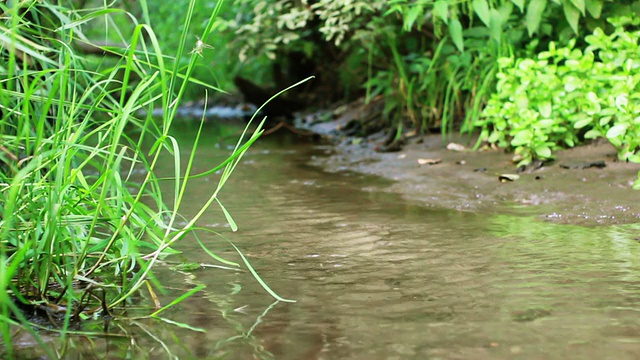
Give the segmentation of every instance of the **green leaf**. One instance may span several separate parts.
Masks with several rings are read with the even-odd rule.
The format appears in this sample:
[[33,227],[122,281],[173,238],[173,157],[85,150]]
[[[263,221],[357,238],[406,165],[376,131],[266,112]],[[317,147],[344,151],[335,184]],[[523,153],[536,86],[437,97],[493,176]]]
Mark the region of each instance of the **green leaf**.
[[540,146],[535,148],[535,152],[538,156],[539,158],[546,159],[550,158],[552,156],[551,149],[547,146]]
[[625,112],[629,102],[627,95],[628,94],[622,94],[615,97],[615,104],[618,109],[623,112]]
[[544,10],[547,4],[547,0],[531,0],[527,8],[527,12],[526,16],[525,21],[529,35],[531,36],[538,31]]
[[415,22],[419,16],[423,14],[423,10],[424,10],[423,6],[419,5],[415,5],[409,9],[408,13],[405,14],[404,19],[404,30],[408,32],[412,29]]
[[596,19],[600,18],[602,11],[603,4],[604,0],[586,0],[586,9],[592,17]]
[[[542,119],[538,121],[539,127],[543,129],[549,129],[550,128],[556,124],[556,121],[552,119]],[[545,130],[547,131],[549,130]]]
[[593,130],[589,130],[584,136],[585,139],[595,139],[600,137],[601,135],[599,131],[595,129],[591,129]]
[[616,148],[620,148],[622,147],[622,143],[621,138],[613,137],[612,138],[608,138],[608,141]]
[[[585,16],[585,0],[570,0],[574,7],[580,11],[583,16]],[[565,0],[564,3],[565,4],[568,2]]]
[[515,4],[519,9],[522,13],[524,10],[524,6],[525,0],[511,0],[513,4]]
[[635,154],[628,157],[627,160],[634,163],[640,163],[640,154]]
[[198,235],[197,237],[197,233],[194,237],[204,252],[212,258],[222,263],[227,265],[236,267],[240,267],[241,266],[237,263],[233,262],[220,257],[207,248],[205,244],[202,241]]
[[460,52],[464,52],[464,42],[462,32],[462,26],[460,22],[457,18],[453,18],[450,22],[448,27],[449,29],[449,33],[451,37],[453,42]]
[[[599,123],[600,126],[604,126],[609,124],[613,118],[613,116],[602,116],[604,117],[600,118]],[[601,115],[606,112],[607,109],[604,109]],[[614,112],[615,113],[617,111],[614,111]],[[616,109],[612,109],[614,110]]]
[[511,145],[515,147],[516,146],[527,144],[531,141],[533,137],[533,133],[529,130],[524,130],[520,131],[516,134],[511,142]]
[[606,138],[610,140],[618,137],[625,134],[628,127],[628,124],[616,124],[609,129],[606,134]]
[[564,139],[566,145],[570,147],[574,147],[575,145],[574,140],[571,138],[568,138]]
[[575,34],[578,34],[578,25],[580,17],[580,13],[578,8],[577,8],[572,4],[567,1],[563,2],[563,7],[566,19]]
[[550,118],[552,113],[552,106],[550,101],[544,101],[538,106],[538,110],[540,114],[543,118]]
[[104,16],[105,17],[114,13],[121,13],[126,14],[125,10],[119,9],[103,9],[99,11],[93,11],[77,20],[66,24],[54,30],[56,32],[73,28],[86,23],[96,18]]
[[586,117],[582,118],[574,123],[574,128],[576,129],[580,129],[586,126],[591,124],[593,122],[593,118],[592,118],[588,116],[584,116]]
[[444,0],[439,0],[434,3],[434,7],[433,11],[434,13],[434,17],[439,18],[446,24],[448,25],[449,18],[448,13],[448,2]]
[[221,208],[227,221],[229,224],[233,232],[237,231],[238,229],[237,225],[233,219],[230,214],[227,210],[219,200],[217,197],[216,199],[215,199]]
[[488,27],[490,26],[490,11],[489,6],[487,0],[473,0],[472,5],[473,9],[483,23]]
[[503,24],[507,22],[513,11],[513,4],[509,2],[505,2],[500,6],[498,10],[500,14],[501,18],[501,21]]
[[497,43],[501,43],[502,34],[502,30],[503,20],[502,16],[498,10],[494,9],[490,9],[490,18],[489,27],[490,37],[496,41]]
[[640,190],[640,178],[636,180],[633,184],[633,189],[636,190]]

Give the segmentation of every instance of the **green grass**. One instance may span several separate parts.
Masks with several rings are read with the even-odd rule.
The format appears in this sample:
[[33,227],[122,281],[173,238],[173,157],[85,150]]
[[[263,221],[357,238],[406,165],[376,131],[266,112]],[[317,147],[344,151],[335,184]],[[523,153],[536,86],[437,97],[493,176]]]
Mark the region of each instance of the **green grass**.
[[[164,54],[152,29],[146,25],[136,25],[128,42],[130,46],[113,65],[102,69],[101,62],[81,56],[70,45],[76,39],[86,39],[82,28],[113,11],[107,8],[97,8],[80,13],[45,1],[0,4],[0,129],[0,327],[3,343],[0,354],[14,356],[13,335],[16,329],[28,330],[36,340],[42,342],[33,320],[25,315],[39,310],[59,332],[62,344],[74,323],[120,311],[139,292],[162,287],[153,279],[152,271],[161,258],[173,252],[172,246],[196,230],[195,224],[207,208],[215,203],[235,230],[236,226],[217,196],[248,148],[261,134],[261,123],[251,135],[245,131],[228,160],[212,170],[223,169],[218,185],[200,211],[184,225],[176,225],[188,181],[193,176],[194,150],[187,163],[181,163],[180,144],[169,134],[179,105],[190,83],[197,83],[215,92],[217,88],[191,78],[195,68],[203,58],[191,51],[196,42],[185,31],[180,36],[177,52],[171,56]],[[158,178],[154,173],[159,160],[167,154],[173,158],[174,173],[171,179]],[[206,44],[221,6],[220,1],[212,12],[200,37]],[[166,205],[159,186],[166,180],[173,181],[174,202]],[[197,2],[192,0],[185,11],[184,28],[189,30]],[[157,318],[163,310],[182,301],[200,289],[195,288],[149,316]],[[51,358],[62,356],[59,350],[41,344]],[[150,118],[152,108],[163,108],[161,121]],[[269,290],[242,256],[244,263],[267,290],[279,300],[285,300]],[[239,265],[218,257],[210,250],[211,255],[228,265]],[[174,59],[188,58],[187,65]],[[140,6],[147,8],[146,0]]]

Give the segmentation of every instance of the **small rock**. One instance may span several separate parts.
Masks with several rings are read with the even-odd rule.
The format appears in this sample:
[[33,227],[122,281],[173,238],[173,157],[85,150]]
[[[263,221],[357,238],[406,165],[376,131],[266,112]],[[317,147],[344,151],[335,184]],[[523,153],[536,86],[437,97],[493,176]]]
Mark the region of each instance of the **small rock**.
[[511,182],[519,179],[520,177],[519,175],[513,174],[500,174],[498,178],[500,182]]
[[459,151],[457,152],[465,151],[466,148],[463,145],[455,143],[450,143],[447,145],[447,149],[453,151]]
[[440,158],[434,159],[425,159],[421,158],[417,160],[418,164],[423,165],[432,165],[441,163],[441,159]]

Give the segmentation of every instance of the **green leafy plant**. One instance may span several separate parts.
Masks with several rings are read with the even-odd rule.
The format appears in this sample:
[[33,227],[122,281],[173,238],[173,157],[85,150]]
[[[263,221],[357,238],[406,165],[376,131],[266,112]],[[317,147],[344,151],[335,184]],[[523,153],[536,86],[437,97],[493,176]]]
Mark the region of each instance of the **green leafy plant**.
[[[602,15],[628,10],[628,6],[600,0],[588,1],[556,0],[475,0],[459,1],[453,0],[420,1],[392,0],[385,11],[386,16],[401,15],[402,31],[407,33],[407,38],[413,38],[417,34],[437,40],[411,52],[407,59],[416,60],[415,54],[425,54],[427,59],[416,59],[427,66],[416,66],[420,70],[415,75],[415,96],[422,101],[409,98],[400,91],[401,103],[414,104],[420,111],[415,111],[423,116],[423,125],[440,126],[445,134],[460,124],[463,131],[471,131],[484,105],[492,91],[500,57],[510,54],[521,54],[528,50],[525,46],[527,39],[535,36],[540,39],[538,43],[544,45],[550,40],[556,38],[568,40],[580,32],[584,25],[594,26],[601,23]],[[548,151],[542,146],[540,152]]]
[[606,138],[617,148],[619,160],[640,162],[640,157],[637,153],[640,139],[640,113],[638,92],[640,76],[637,72],[640,65],[639,31],[630,31],[625,28],[640,25],[639,18],[614,18],[608,20],[615,29],[610,35],[599,28],[584,39],[588,45],[584,51],[575,48],[575,40],[564,47],[556,47],[555,43],[550,43],[548,51],[541,52],[534,58],[500,58],[500,71],[498,75],[497,92],[493,94],[476,125],[482,128],[481,138],[500,146],[514,149],[520,165],[526,165],[536,158],[545,160],[553,157],[552,151],[565,146],[573,147],[583,139]]

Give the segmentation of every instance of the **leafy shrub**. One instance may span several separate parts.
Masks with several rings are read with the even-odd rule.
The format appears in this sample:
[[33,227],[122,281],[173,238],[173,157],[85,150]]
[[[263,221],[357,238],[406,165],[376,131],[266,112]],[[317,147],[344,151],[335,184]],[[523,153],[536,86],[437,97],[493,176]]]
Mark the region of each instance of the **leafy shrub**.
[[572,147],[583,139],[606,138],[617,148],[619,160],[640,162],[640,156],[636,153],[640,144],[640,97],[638,93],[640,81],[640,48],[638,44],[640,31],[625,30],[629,26],[636,27],[640,22],[639,18],[620,17],[608,20],[616,29],[608,36],[600,27],[584,39],[588,45],[584,51],[575,48],[575,40],[564,47],[556,47],[555,43],[550,43],[548,51],[541,52],[534,58],[501,58],[496,92],[491,97],[476,126],[482,128],[482,138],[500,146],[514,149],[520,165],[526,165],[534,159],[548,159],[553,157],[552,151],[565,146]]
[[287,50],[302,51],[311,56],[317,49],[317,34],[310,30],[316,28],[312,25],[317,24],[317,29],[323,41],[332,42],[337,46],[345,43],[359,29],[364,27],[374,12],[381,9],[386,2],[382,1],[326,0],[294,2],[285,0],[254,0],[250,1],[236,0],[235,7],[241,15],[235,19],[229,20],[228,24],[239,35],[238,42],[240,46],[240,58],[242,62],[250,55],[265,55],[272,60],[276,58],[279,50],[287,46]]

